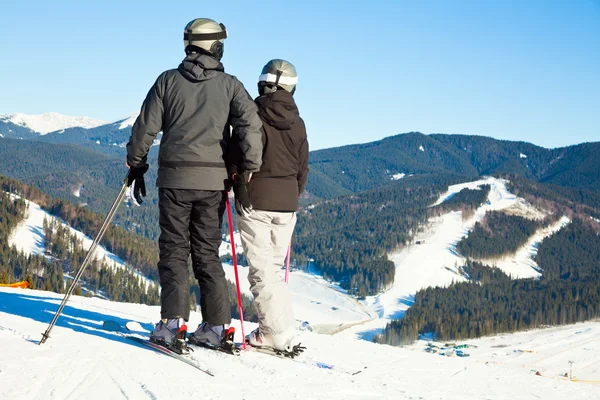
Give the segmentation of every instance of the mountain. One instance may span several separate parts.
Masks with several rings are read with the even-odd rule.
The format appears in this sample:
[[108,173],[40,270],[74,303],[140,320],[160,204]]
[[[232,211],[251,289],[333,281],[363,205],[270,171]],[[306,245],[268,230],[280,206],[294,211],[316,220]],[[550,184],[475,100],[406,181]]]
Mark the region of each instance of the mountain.
[[[71,117],[53,113],[48,113],[39,115],[32,115],[16,114],[0,116],[0,138],[26,139],[56,144],[75,144],[112,157],[125,157],[125,146],[131,134],[131,127],[139,113],[135,113],[117,121],[108,123],[83,117]],[[155,146],[159,143],[162,134],[158,134]],[[154,146],[150,153],[156,154]]]
[[310,155],[310,163],[311,173],[319,174],[315,182],[309,179],[307,190],[318,197],[328,198],[331,193],[335,194],[347,191],[358,192],[389,184],[395,175],[400,174],[410,175],[444,173],[451,173],[471,177],[512,173],[537,181],[593,190],[600,190],[600,158],[595,156],[600,150],[600,142],[588,143],[554,149],[548,149],[524,142],[515,142],[470,135],[450,135],[438,134],[426,135],[416,132],[412,132],[386,138],[375,142],[314,151]]
[[[307,187],[307,193],[302,200],[304,204],[385,186],[404,176],[442,173],[473,177],[511,173],[517,174],[531,180],[593,190],[600,190],[600,158],[594,156],[600,149],[600,141],[553,149],[548,149],[525,142],[516,142],[471,135],[424,134],[417,132],[409,132],[370,143],[344,146],[310,152],[310,164],[311,174]],[[13,121],[20,121],[16,117],[0,119],[0,135],[6,138],[21,138],[51,143],[76,144],[111,157],[125,159],[125,146],[131,134],[131,127],[139,114],[135,113],[121,120],[96,126],[89,122],[85,127],[73,126],[40,135],[29,128],[34,122],[18,125]],[[150,151],[149,159],[152,164],[157,156],[162,133],[159,133]]]
[[13,123],[0,117],[0,138],[28,139],[34,140],[39,137],[39,133],[34,131],[27,127]]
[[28,115],[20,113],[0,115],[0,122],[8,123],[26,128],[43,136],[48,133],[74,127],[91,128],[106,124],[106,121],[97,120],[86,117],[76,116],[68,116],[52,112],[34,115]]
[[110,203],[118,191],[120,184],[126,173],[124,162],[72,144],[53,144],[34,141],[0,138],[0,174],[14,178],[37,187],[47,194],[76,203],[87,204],[93,211],[102,212],[109,209]]
[[[92,128],[88,129],[77,127],[73,127],[56,132],[52,132],[44,136],[38,138],[38,140],[51,143],[75,144],[80,145],[89,149],[112,157],[125,159],[126,155],[125,148],[131,134],[131,128],[137,117],[137,113],[124,119]],[[156,157],[158,153],[158,146],[163,133],[159,133],[155,139],[150,151],[149,157]]]

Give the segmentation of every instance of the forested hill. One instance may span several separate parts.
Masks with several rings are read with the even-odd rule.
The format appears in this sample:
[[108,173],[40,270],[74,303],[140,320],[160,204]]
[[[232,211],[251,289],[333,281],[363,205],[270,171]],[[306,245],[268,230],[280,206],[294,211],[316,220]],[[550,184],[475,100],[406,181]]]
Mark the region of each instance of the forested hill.
[[[425,135],[417,131],[388,137],[378,141],[314,151],[310,153],[310,177],[304,202],[314,202],[385,186],[404,176],[411,175],[448,173],[471,177],[509,173],[517,174],[531,180],[590,190],[600,190],[600,158],[594,156],[600,152],[600,141],[553,149],[548,149],[525,142],[515,142],[474,135],[440,134]],[[60,148],[48,144],[75,145],[86,148],[82,153],[96,152],[118,160],[104,175],[105,182],[101,182],[101,177],[95,181],[94,185],[110,185],[115,176],[123,174],[123,162],[126,152],[124,147],[131,133],[131,126],[122,127],[118,122],[89,129],[71,128],[41,136],[26,128],[4,122],[0,126],[0,148],[17,147],[5,138],[16,137],[28,140],[19,140],[21,148],[26,148],[33,140],[45,142],[49,153],[61,152]],[[29,177],[15,175],[14,165],[0,165],[0,173],[19,179],[30,179],[28,183],[38,184]],[[64,169],[60,162],[48,162],[40,174],[49,173]],[[152,167],[156,167],[156,157],[158,146],[152,146],[149,159]],[[97,166],[84,162],[81,166],[98,170]],[[23,155],[23,161],[28,162],[37,156],[32,154],[29,158]],[[83,177],[81,184],[88,186],[88,181]],[[54,194],[52,190],[42,188],[47,192]],[[53,185],[47,182],[40,185]]]
[[[467,257],[490,259],[488,265],[468,259],[459,269],[466,281],[452,284],[448,287],[430,287],[417,291],[414,304],[406,312],[401,320],[392,321],[375,340],[391,344],[410,343],[421,334],[432,333],[439,340],[454,340],[531,328],[542,325],[566,324],[600,317],[600,192],[540,183],[510,174],[508,188],[537,209],[545,211],[536,220],[514,215],[515,209],[509,213],[489,212],[456,246],[457,251]],[[538,229],[556,221],[559,216],[565,216],[571,221],[537,244],[534,259],[539,277],[515,279],[502,270],[501,256],[514,252]],[[498,260],[500,268],[492,268]]]
[[[531,180],[584,189],[600,190],[600,157],[594,156],[600,152],[600,142],[588,143],[554,149],[548,149],[525,142],[514,142],[473,135],[454,135],[438,134],[426,135],[416,132],[411,132],[390,137],[374,142],[315,151],[311,153],[311,174],[317,178],[309,183],[308,190],[317,196],[324,197],[337,193],[357,192],[388,184],[400,175],[421,174],[453,173],[471,177],[507,173],[516,174]],[[322,187],[321,182],[328,182],[328,187]]]

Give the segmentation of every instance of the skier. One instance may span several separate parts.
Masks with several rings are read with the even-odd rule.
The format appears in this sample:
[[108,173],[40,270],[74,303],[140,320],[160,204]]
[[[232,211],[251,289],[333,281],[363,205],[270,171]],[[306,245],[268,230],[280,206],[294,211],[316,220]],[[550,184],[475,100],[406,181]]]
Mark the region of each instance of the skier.
[[218,345],[228,329],[231,319],[227,283],[218,252],[221,242],[222,217],[225,207],[228,174],[225,162],[232,126],[241,148],[243,169],[250,173],[259,169],[262,155],[261,125],[256,106],[240,81],[224,72],[222,62],[224,40],[227,36],[225,26],[207,18],[198,18],[187,24],[184,31],[184,43],[186,56],[177,69],[168,70],[160,75],[146,97],[134,126],[127,148],[128,182],[133,197],[139,204],[145,193],[144,175],[148,169],[147,155],[158,132],[163,132],[158,159],[159,170],[156,184],[158,188],[161,233],[159,240],[160,259],[158,265],[161,290],[161,319],[150,336],[151,340],[169,345],[185,338],[190,311],[188,279],[188,260],[191,253],[193,271],[200,288],[200,302],[203,322],[193,334],[195,341]]
[[[295,323],[289,294],[282,269],[295,224],[299,196],[305,189],[308,172],[308,146],[306,130],[293,97],[298,79],[294,66],[286,60],[274,59],[265,65],[259,78],[258,88],[260,96],[255,99],[262,122],[263,162],[259,172],[248,171],[241,162],[234,163],[234,189],[236,197],[236,210],[240,216],[238,220],[243,248],[250,268],[249,279],[259,321],[259,327],[249,335],[248,341],[254,347],[266,347],[289,351],[297,342]],[[236,163],[242,168],[235,168]]]

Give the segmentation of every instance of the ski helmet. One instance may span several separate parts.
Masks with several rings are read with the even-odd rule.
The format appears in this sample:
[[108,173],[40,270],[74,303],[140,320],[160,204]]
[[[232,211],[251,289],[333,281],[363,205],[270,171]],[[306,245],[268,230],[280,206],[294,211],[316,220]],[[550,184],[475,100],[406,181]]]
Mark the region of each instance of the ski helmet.
[[186,52],[193,51],[193,47],[198,48],[208,53],[218,60],[222,59],[224,48],[224,40],[227,36],[226,28],[223,24],[215,22],[214,20],[206,18],[197,18],[188,23],[184,30],[184,45]]
[[277,88],[281,88],[293,94],[294,94],[298,80],[298,77],[294,65],[285,60],[279,59],[272,59],[263,68],[259,79],[258,88],[261,95],[265,93],[273,92],[277,90]]

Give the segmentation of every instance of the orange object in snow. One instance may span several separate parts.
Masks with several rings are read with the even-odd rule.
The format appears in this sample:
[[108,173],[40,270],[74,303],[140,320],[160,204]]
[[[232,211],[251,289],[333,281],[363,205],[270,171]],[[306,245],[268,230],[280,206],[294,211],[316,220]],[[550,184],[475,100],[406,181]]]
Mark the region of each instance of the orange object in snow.
[[25,289],[29,287],[29,285],[27,281],[20,281],[22,282],[18,282],[6,284],[0,284],[0,287],[4,287],[21,288]]

